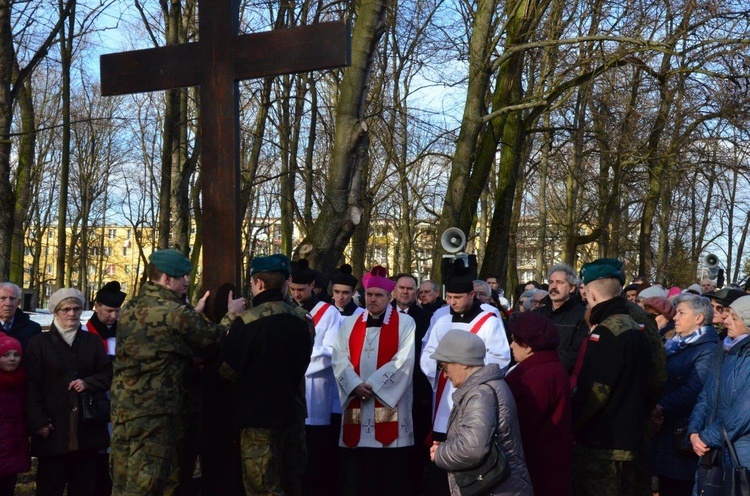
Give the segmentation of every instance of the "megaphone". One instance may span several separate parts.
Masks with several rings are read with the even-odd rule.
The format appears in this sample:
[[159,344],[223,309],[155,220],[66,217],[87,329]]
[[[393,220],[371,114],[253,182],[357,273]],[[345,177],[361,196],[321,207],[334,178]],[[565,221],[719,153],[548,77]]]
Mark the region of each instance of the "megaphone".
[[709,253],[704,259],[704,263],[709,270],[713,269],[717,267],[718,267],[719,261],[718,257],[714,254]]
[[466,236],[460,228],[452,227],[446,230],[445,230],[440,239],[441,245],[446,252],[451,253],[459,253],[466,245]]

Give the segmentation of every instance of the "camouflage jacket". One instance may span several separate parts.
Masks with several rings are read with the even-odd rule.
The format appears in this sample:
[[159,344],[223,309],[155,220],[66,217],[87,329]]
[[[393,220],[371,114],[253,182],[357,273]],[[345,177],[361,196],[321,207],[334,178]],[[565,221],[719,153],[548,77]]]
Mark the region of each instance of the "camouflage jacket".
[[[187,368],[193,357],[202,350],[217,344],[228,327],[224,325],[216,325],[184,304],[171,289],[148,281],[136,296],[123,307],[119,318],[114,365],[114,376],[111,389],[112,417],[114,422],[122,422],[145,416],[187,413]],[[227,315],[222,323],[229,322],[231,316]]]

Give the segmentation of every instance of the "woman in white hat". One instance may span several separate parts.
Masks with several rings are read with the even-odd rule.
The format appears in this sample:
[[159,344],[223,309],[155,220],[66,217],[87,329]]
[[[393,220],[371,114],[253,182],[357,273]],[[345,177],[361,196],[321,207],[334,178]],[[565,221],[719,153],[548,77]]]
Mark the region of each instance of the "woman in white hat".
[[66,487],[68,496],[93,496],[95,491],[98,450],[108,447],[109,439],[106,421],[86,421],[82,415],[81,392],[101,392],[109,390],[112,378],[112,362],[108,357],[100,338],[81,329],[81,316],[84,303],[84,296],[75,288],[62,288],[51,295],[49,307],[54,316],[50,331],[36,335],[30,340],[24,360],[27,376],[27,423],[32,434],[32,453],[38,457],[37,496],[62,496]]
[[449,472],[449,485],[452,496],[459,496],[461,492],[455,473],[473,469],[480,466],[490,451],[493,438],[497,434],[500,447],[506,456],[510,467],[510,477],[484,494],[499,495],[532,495],[533,491],[525,464],[516,407],[512,394],[504,380],[504,373],[497,364],[483,365],[486,349],[484,341],[473,333],[460,330],[451,330],[444,335],[431,357],[438,362],[438,366],[446,375],[456,389],[453,395],[454,405],[450,416],[446,440],[441,443],[435,442],[431,450],[431,458],[437,466]]
[[[714,466],[732,467],[731,460],[727,449],[721,449],[724,445],[723,428],[736,449],[740,466],[750,467],[750,338],[750,294],[739,298],[732,302],[724,320],[727,330],[727,336],[717,349],[704,386],[691,415],[688,430],[694,452],[702,458],[697,474],[694,494],[700,493],[706,481],[706,477],[709,472],[707,465],[711,457]],[[722,473],[720,468],[711,472]],[[716,452],[719,456],[711,456]]]

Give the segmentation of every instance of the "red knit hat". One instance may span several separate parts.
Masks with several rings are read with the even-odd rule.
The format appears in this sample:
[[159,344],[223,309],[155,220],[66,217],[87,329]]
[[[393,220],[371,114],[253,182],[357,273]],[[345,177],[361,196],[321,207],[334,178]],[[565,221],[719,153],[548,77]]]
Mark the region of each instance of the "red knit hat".
[[20,342],[14,338],[0,332],[0,356],[2,356],[9,351],[14,350],[20,354],[18,355],[22,354],[22,351]]

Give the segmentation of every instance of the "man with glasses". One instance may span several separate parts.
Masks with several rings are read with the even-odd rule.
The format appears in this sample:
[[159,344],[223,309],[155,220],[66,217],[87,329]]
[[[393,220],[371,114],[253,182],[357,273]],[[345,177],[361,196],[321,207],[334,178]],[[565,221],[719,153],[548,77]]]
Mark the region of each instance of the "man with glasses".
[[28,315],[23,312],[19,307],[21,302],[21,289],[15,284],[8,282],[2,282],[0,285],[0,330],[9,336],[19,341],[24,355],[29,339],[33,336],[42,332],[41,327],[38,323],[31,321]]
[[542,307],[547,306],[548,302],[550,302],[549,295],[547,291],[540,289],[534,291],[530,300],[530,304],[531,310],[535,310]]
[[709,299],[714,311],[713,324],[719,335],[720,339],[725,339],[727,332],[724,322],[726,315],[727,307],[738,298],[747,294],[740,290],[726,287],[716,291],[712,291],[702,294]]

